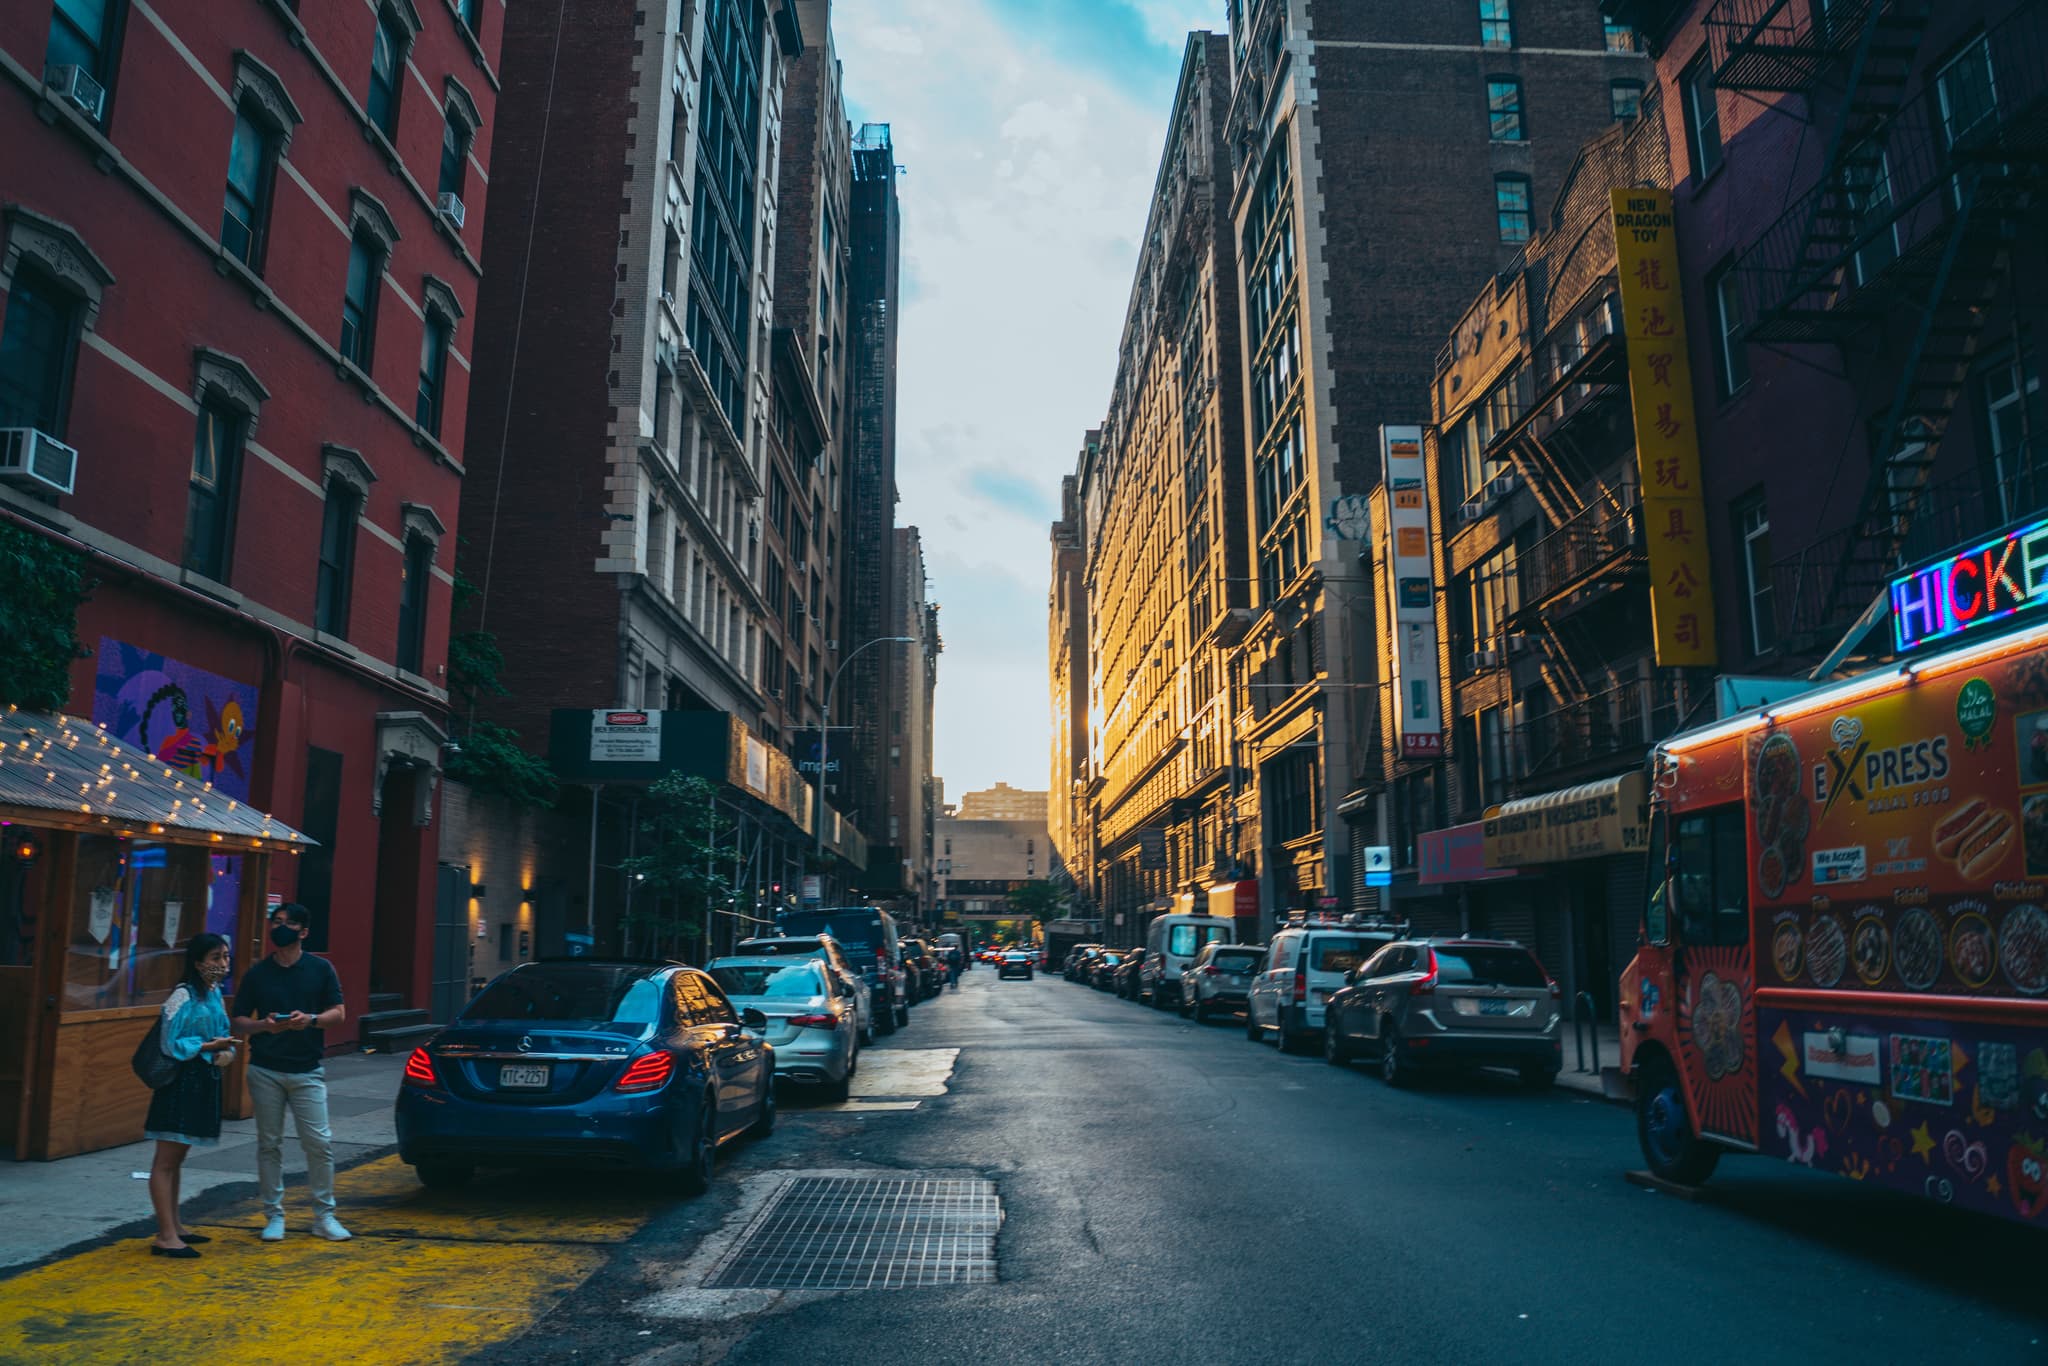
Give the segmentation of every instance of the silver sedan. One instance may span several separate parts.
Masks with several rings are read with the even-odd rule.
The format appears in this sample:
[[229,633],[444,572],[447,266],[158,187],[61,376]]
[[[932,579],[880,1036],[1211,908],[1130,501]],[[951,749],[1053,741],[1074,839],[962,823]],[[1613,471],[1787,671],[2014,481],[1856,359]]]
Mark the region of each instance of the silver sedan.
[[856,1069],[860,1038],[855,988],[851,982],[835,981],[829,965],[817,959],[736,956],[716,958],[707,969],[739,1010],[758,1009],[766,1019],[766,1029],[757,1032],[774,1051],[776,1080],[822,1086],[827,1099],[844,1101],[850,1093],[850,1081]]

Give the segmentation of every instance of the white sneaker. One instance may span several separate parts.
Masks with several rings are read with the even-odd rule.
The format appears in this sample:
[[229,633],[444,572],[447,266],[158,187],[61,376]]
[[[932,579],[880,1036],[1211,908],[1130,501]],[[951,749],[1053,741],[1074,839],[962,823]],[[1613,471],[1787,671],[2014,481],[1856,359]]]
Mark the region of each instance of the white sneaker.
[[341,1225],[332,1213],[318,1215],[311,1226],[312,1235],[331,1241],[345,1241],[351,1239],[353,1235]]
[[282,1215],[268,1217],[260,1235],[261,1241],[274,1242],[282,1241],[285,1236],[285,1222]]

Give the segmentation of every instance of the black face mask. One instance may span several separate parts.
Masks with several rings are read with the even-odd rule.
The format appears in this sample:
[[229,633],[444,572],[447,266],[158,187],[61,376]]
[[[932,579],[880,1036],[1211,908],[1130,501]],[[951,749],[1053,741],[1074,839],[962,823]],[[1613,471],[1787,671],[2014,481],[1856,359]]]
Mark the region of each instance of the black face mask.
[[302,937],[300,930],[288,924],[280,923],[272,927],[269,932],[269,937],[272,943],[280,949],[296,945]]

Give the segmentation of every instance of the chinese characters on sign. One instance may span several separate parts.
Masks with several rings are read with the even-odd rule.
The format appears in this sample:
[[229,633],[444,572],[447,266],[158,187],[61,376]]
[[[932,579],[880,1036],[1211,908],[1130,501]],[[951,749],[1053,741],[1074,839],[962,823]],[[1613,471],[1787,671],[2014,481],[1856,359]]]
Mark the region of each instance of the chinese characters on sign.
[[1391,597],[1393,694],[1399,701],[1396,726],[1403,758],[1438,758],[1443,752],[1432,550],[1420,427],[1413,426],[1381,426],[1388,508],[1386,516],[1389,537],[1385,578]]
[[1612,201],[1632,403],[1648,543],[1656,662],[1661,666],[1711,666],[1716,662],[1714,620],[1695,414],[1670,195],[1664,190],[1614,189]]

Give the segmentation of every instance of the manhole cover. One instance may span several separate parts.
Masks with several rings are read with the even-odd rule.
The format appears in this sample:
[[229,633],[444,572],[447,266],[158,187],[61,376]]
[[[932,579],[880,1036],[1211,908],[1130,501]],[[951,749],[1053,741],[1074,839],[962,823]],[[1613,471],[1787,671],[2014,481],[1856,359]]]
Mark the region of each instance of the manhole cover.
[[896,1288],[990,1282],[996,1280],[995,1243],[1002,1217],[994,1183],[978,1179],[807,1177],[792,1179],[754,1219],[737,1246],[704,1283],[707,1288],[836,1289]]

